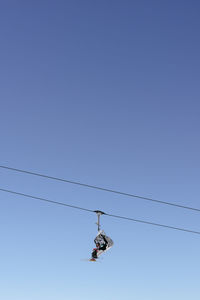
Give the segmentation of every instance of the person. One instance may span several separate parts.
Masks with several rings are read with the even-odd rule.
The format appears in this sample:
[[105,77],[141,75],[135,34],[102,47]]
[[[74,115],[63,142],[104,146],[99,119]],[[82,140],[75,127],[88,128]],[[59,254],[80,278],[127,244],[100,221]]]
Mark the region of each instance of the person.
[[96,245],[96,248],[93,249],[92,254],[92,259],[97,259],[98,257],[98,252],[101,251],[103,252],[104,251],[107,249],[108,243],[104,235],[103,234],[99,234],[95,239],[94,241]]

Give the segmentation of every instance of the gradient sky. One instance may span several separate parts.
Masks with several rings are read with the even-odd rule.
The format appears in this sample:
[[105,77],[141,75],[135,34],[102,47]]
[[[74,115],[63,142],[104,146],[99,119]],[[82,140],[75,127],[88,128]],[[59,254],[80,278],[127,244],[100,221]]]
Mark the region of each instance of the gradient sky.
[[[109,1],[61,1],[27,1],[1,0],[0,7],[0,121],[1,153],[0,164],[47,174],[85,183],[92,184],[189,206],[199,207],[200,149],[200,56],[200,1],[171,0]],[[134,300],[189,300],[199,300],[200,289],[199,285],[200,269],[199,254],[200,236],[102,216],[102,226],[106,233],[112,237],[116,245],[97,264],[82,261],[89,258],[97,228],[95,215],[32,200],[0,192],[0,230],[1,234],[0,261],[0,299],[5,300],[92,300]],[[144,201],[15,173],[0,169],[0,187],[85,207],[91,209],[100,209],[106,212],[200,231],[199,213],[159,205]]]

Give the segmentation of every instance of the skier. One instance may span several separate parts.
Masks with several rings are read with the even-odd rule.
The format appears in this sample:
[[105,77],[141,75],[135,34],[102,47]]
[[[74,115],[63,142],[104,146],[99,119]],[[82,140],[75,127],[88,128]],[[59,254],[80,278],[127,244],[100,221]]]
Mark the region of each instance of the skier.
[[104,234],[100,233],[95,239],[94,241],[96,245],[96,248],[93,249],[92,256],[93,259],[97,259],[98,257],[98,255],[97,255],[101,249],[102,251],[101,253],[107,249],[108,243]]

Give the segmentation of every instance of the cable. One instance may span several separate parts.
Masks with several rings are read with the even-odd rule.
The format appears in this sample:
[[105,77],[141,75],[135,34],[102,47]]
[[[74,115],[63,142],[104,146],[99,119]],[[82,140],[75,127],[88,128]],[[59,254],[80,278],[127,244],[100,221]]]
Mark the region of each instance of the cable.
[[94,189],[103,191],[117,194],[129,197],[142,199],[148,201],[149,201],[160,204],[176,207],[184,209],[191,210],[195,211],[200,212],[200,209],[198,208],[181,205],[169,202],[163,201],[156,199],[150,198],[132,194],[119,191],[105,188],[97,186],[87,184],[79,182],[69,180],[56,177],[54,177],[42,174],[24,170],[13,168],[6,166],[0,166],[0,168],[6,169],[27,174],[41,177],[54,180],[68,183]]
[[[43,201],[54,204],[81,210],[93,213],[97,214],[95,213],[97,212],[90,209],[83,208],[78,206],[71,205],[61,202],[51,200],[27,194],[21,193],[14,191],[9,190],[0,188],[0,191],[17,195],[21,196],[38,200]],[[150,222],[143,220],[135,219],[123,216],[115,215],[106,213],[102,213],[105,215],[109,217],[112,217],[127,220],[135,222],[143,223],[149,225],[157,226],[175,230],[182,231],[190,233],[199,234],[200,236],[200,232],[182,228],[176,227],[171,226],[157,223]]]
[[72,208],[86,211],[91,212],[95,212],[92,210],[80,207],[67,204],[63,203],[64,202],[59,202],[43,198],[30,195],[26,194],[13,191],[9,190],[3,189],[0,188],[0,192],[1,191],[14,194],[17,195],[19,195],[25,197],[34,199],[47,202],[58,205],[60,205]]
[[106,215],[111,217],[123,219],[136,222],[143,223],[145,224],[157,226],[171,229],[176,230],[183,231],[191,233],[200,234],[200,232],[187,229],[171,226],[157,223],[150,222],[142,220],[135,219],[127,217],[115,215],[110,214],[106,214]]

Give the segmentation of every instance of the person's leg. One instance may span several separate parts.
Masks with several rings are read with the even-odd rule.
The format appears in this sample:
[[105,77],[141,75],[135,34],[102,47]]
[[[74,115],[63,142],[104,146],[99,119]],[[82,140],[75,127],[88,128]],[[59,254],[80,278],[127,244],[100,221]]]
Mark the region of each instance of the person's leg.
[[95,258],[96,260],[97,256],[97,249],[95,249],[97,248],[93,249],[92,256],[92,258]]

